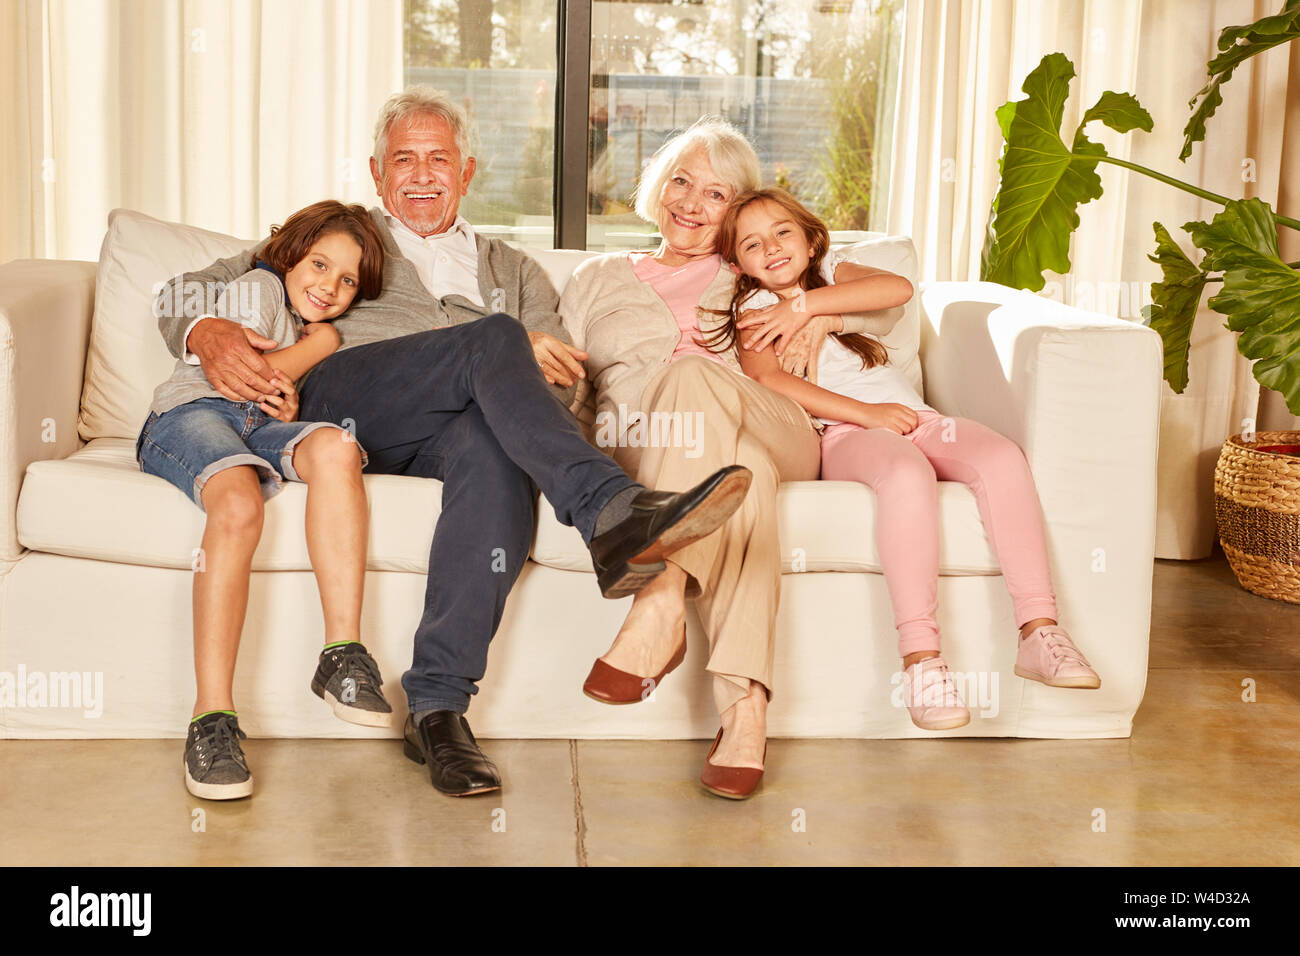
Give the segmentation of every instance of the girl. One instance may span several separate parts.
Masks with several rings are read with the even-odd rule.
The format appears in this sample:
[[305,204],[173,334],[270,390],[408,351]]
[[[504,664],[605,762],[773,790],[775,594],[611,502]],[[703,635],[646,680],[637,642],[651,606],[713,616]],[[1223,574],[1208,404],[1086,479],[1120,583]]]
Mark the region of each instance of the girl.
[[252,793],[252,778],[238,740],[243,738],[232,698],[235,660],[248,599],[250,566],[262,530],[264,502],[278,492],[284,479],[307,483],[306,539],[324,613],[326,643],[310,686],[342,719],[371,726],[386,726],[392,709],[382,695],[379,669],[359,640],[368,510],[361,475],[367,457],[348,431],[326,422],[298,422],[297,380],[341,345],[338,332],[328,323],[345,312],[357,295],[372,299],[381,292],[383,243],[364,207],[325,200],[293,214],[254,255],[255,268],[221,289],[210,314],[237,322],[278,347],[266,355],[278,393],[243,402],[229,401],[209,385],[201,367],[179,360],[170,378],[158,387],[136,447],[141,469],[177,485],[208,515],[194,567],[193,620],[197,695],[184,752],[187,789],[202,799],[234,799]]
[[[898,628],[909,714],[916,725],[927,730],[957,729],[970,719],[940,652],[940,638],[935,618],[939,545],[937,480],[962,481],[972,489],[1013,600],[1020,636],[1015,674],[1055,687],[1098,688],[1101,681],[1058,623],[1039,504],[1027,463],[1017,445],[974,420],[945,418],[925,404],[900,371],[889,364],[884,345],[867,334],[832,334],[821,347],[816,385],[783,372],[772,350],[755,350],[778,330],[795,330],[814,316],[824,316],[834,329],[839,314],[896,308],[912,297],[911,283],[892,273],[833,260],[826,226],[793,198],[779,189],[764,189],[736,198],[720,228],[719,249],[739,274],[726,322],[709,346],[731,348],[741,329],[766,326],[738,351],[743,370],[755,380],[794,399],[826,427],[821,439],[822,479],[861,481],[874,489],[878,502],[877,543]],[[741,316],[758,307],[763,313]]]

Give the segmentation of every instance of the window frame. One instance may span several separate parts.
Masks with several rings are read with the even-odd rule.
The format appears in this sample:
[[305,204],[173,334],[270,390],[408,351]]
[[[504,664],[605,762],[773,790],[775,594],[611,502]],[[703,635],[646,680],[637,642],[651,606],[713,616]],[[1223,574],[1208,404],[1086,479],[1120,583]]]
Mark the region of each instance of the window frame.
[[558,0],[557,33],[557,71],[554,150],[553,248],[585,250],[587,246],[587,211],[589,96],[591,53],[592,0]]

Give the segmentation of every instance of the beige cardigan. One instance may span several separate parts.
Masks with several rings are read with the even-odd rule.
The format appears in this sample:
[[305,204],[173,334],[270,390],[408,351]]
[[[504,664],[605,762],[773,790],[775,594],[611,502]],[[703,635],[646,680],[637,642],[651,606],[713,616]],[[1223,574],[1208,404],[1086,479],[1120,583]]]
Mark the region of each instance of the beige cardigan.
[[[612,415],[621,440],[640,412],[643,390],[660,370],[668,364],[682,334],[671,311],[656,291],[635,275],[627,252],[612,252],[589,259],[579,264],[563,291],[558,310],[575,346],[589,353],[586,382],[581,382],[573,407],[580,421],[590,429],[598,415]],[[707,339],[726,319],[708,312],[707,308],[726,308],[733,294],[734,274],[724,262],[701,298],[697,314],[701,333]],[[886,335],[902,315],[902,308],[844,317],[844,331]],[[734,347],[718,356],[735,374],[743,374]]]

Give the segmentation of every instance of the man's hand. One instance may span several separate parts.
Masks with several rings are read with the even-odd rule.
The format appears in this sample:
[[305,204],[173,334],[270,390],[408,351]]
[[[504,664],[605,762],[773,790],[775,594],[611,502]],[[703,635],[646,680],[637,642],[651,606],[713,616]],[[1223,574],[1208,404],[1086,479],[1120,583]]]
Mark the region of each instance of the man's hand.
[[275,369],[272,374],[272,387],[281,394],[267,394],[259,404],[259,408],[271,417],[284,422],[293,422],[297,420],[299,402],[294,385],[282,371]]
[[589,357],[588,353],[566,344],[554,336],[543,332],[528,332],[529,338],[533,346],[535,356],[548,384],[567,387],[571,385],[579,378],[585,378],[585,369],[582,363]]
[[260,352],[278,348],[278,343],[232,321],[215,317],[205,317],[194,326],[184,346],[198,357],[205,376],[214,389],[230,400],[237,402],[254,400],[277,390],[270,380],[272,369]]
[[813,384],[817,384],[817,361],[821,347],[829,333],[842,330],[842,317],[834,315],[820,315],[815,317],[791,338],[780,358],[782,370],[796,377],[806,377]]

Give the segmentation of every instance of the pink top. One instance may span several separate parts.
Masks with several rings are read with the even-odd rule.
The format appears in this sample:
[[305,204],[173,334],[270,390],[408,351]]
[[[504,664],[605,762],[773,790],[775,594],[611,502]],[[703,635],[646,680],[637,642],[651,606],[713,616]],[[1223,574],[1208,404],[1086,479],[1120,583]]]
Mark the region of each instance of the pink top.
[[632,270],[637,278],[650,285],[670,309],[680,330],[679,341],[669,361],[673,362],[687,355],[699,355],[724,364],[721,356],[696,342],[700,332],[696,308],[702,296],[717,274],[722,262],[717,254],[679,266],[665,266],[646,253],[630,253]]

